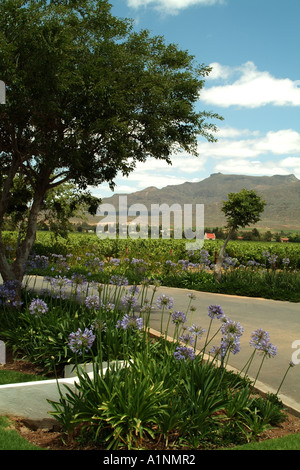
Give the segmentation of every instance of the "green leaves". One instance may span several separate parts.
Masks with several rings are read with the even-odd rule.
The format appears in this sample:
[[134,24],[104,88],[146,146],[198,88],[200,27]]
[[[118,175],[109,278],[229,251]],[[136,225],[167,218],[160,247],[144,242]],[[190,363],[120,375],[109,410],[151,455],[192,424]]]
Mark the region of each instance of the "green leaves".
[[[7,105],[1,111],[5,118],[0,120],[0,137],[18,128],[17,139],[25,161],[29,162],[33,156],[51,167],[52,171],[63,167],[74,182],[82,184],[95,184],[107,180],[112,182],[118,170],[126,172],[133,169],[127,159],[143,161],[147,156],[168,159],[175,144],[188,151],[193,149],[199,133],[207,133],[206,119],[210,119],[210,113],[199,113],[193,110],[203,84],[203,77],[209,73],[209,67],[195,65],[193,57],[173,44],[165,44],[163,37],[151,37],[148,31],[132,32],[130,20],[113,18],[107,0],[76,2],[28,2],[24,4],[7,0],[0,5],[0,24],[2,49],[0,55],[0,76],[8,84]],[[2,140],[0,151],[12,152],[11,142]]]
[[228,226],[234,229],[241,227],[243,228],[251,224],[255,224],[260,220],[260,216],[264,209],[265,203],[260,196],[257,195],[255,191],[251,190],[242,189],[239,193],[228,193],[228,201],[223,202],[222,210],[227,218]]

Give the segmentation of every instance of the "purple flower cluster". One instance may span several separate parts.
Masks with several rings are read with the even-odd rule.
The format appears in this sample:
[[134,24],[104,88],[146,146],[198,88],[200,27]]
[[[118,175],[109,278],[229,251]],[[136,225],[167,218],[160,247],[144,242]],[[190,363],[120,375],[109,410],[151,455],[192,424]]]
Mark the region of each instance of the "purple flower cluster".
[[68,287],[72,282],[72,281],[65,276],[57,276],[55,277],[45,277],[45,281],[46,280],[49,282],[52,289],[57,289],[60,291],[62,291]]
[[42,315],[46,314],[48,311],[48,307],[46,303],[42,300],[37,298],[31,301],[29,308],[30,313],[36,317],[40,317]]
[[134,295],[138,294],[140,290],[139,286],[134,285],[130,287],[129,290],[130,294]]
[[113,312],[115,308],[115,305],[113,303],[107,302],[109,303],[103,303],[101,300],[101,309],[106,312],[109,313],[109,312]]
[[172,323],[175,324],[181,324],[185,323],[187,319],[185,314],[183,312],[179,311],[176,311],[171,315],[172,319]]
[[88,269],[94,272],[103,272],[104,266],[104,262],[97,257],[92,253],[87,253],[86,256],[90,257],[90,258],[86,260],[85,265]]
[[192,324],[188,329],[184,327],[185,332],[180,336],[179,335],[179,340],[186,344],[187,345],[188,344],[195,345],[198,338],[200,340],[206,330],[201,327],[199,327],[195,324]]
[[222,335],[221,346],[221,355],[223,356],[229,351],[233,353],[233,354],[237,354],[240,350],[240,338],[242,335],[244,330],[240,323],[231,320],[226,318],[223,322],[221,328]]
[[47,268],[49,264],[49,259],[47,256],[41,255],[30,255],[28,259],[26,265],[26,271],[27,273],[31,271],[36,269],[41,270],[43,270]]
[[174,356],[176,360],[183,360],[185,361],[190,360],[194,360],[195,358],[195,353],[193,349],[186,346],[177,346],[175,352],[174,351]]
[[270,341],[270,337],[269,333],[261,328],[260,328],[252,332],[250,343],[249,343],[251,347],[253,347],[257,350],[269,357],[274,357],[277,353],[277,346],[273,345]]
[[121,298],[121,302],[124,308],[128,310],[133,309],[138,304],[138,300],[134,295],[130,294],[126,294]]
[[197,326],[196,324],[192,324],[192,325],[189,329],[189,330],[191,333],[191,334],[200,339],[206,331],[206,330],[201,327]]
[[204,265],[205,266],[209,266],[211,262],[210,261],[209,256],[209,252],[206,250],[202,249],[200,252],[200,256],[201,256],[200,260],[200,264]]
[[223,317],[224,316],[224,312],[221,307],[220,305],[210,305],[208,308],[208,316],[212,319],[216,318],[219,319]]
[[83,355],[84,352],[88,352],[92,347],[95,339],[95,334],[94,336],[93,331],[86,328],[85,328],[83,332],[79,327],[76,332],[72,332],[69,336],[69,340],[68,345],[70,347],[71,351],[80,355]]
[[131,316],[127,315],[129,314],[125,314],[122,319],[117,322],[117,328],[122,328],[123,330],[134,329],[141,330],[143,327],[143,320],[141,317]]
[[128,284],[128,279],[124,276],[113,275],[110,279],[110,284],[118,286],[127,286]]
[[99,299],[99,295],[91,295],[86,297],[85,302],[86,307],[90,310],[95,310],[99,309],[100,303]]
[[188,344],[189,344],[193,345],[195,342],[195,336],[192,334],[188,332],[187,333],[183,333],[180,337],[179,335],[179,340],[187,345]]
[[[61,272],[67,270],[67,271],[70,270],[70,267],[68,263],[67,258],[60,254],[52,254],[52,258],[56,259],[56,261],[54,261],[56,266],[59,270],[59,272]],[[52,270],[56,269],[53,266]]]
[[17,291],[21,288],[21,282],[17,281],[6,281],[1,285],[0,286],[0,298],[2,298],[3,303],[7,306],[17,307],[20,306],[20,301],[16,299],[17,295]]
[[112,258],[110,261],[111,264],[115,266],[118,266],[120,263],[120,259],[118,258]]
[[72,283],[75,287],[81,285],[86,285],[87,283],[87,281],[86,277],[82,274],[78,273],[74,273],[71,277],[71,281]]
[[173,298],[168,296],[164,294],[163,294],[157,298],[156,304],[158,308],[163,309],[165,308],[170,309],[173,307],[174,303]]

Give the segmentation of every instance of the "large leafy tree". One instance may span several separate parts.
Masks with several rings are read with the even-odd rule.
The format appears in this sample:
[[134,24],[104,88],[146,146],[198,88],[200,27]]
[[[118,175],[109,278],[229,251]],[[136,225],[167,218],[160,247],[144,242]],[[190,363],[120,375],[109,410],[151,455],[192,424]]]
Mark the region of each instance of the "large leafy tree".
[[5,214],[9,208],[17,177],[32,195],[27,226],[18,244],[15,261],[9,265],[0,237],[0,271],[4,280],[23,280],[24,266],[35,240],[38,216],[47,192],[66,182],[74,183],[81,191],[108,181],[113,189],[115,176],[120,172],[125,176],[134,170],[136,162],[144,162],[149,156],[170,162],[173,151],[183,150],[196,155],[198,135],[214,142],[215,125],[211,123],[211,118],[220,118],[214,113],[196,110],[196,104],[210,67],[196,63],[191,55],[174,44],[166,44],[162,37],[151,37],[148,31],[134,32],[131,20],[113,17],[108,0],[89,1],[85,0],[2,0],[0,4],[0,77],[6,84],[6,104],[0,106],[0,152],[1,166],[0,189],[0,235]]

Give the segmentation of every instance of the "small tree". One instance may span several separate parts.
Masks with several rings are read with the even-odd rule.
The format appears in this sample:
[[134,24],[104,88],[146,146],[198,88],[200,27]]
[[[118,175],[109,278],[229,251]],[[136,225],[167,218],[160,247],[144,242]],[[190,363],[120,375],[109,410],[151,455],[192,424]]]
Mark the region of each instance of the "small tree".
[[228,201],[223,201],[222,211],[223,211],[227,219],[227,225],[228,233],[223,245],[222,244],[217,263],[215,264],[214,271],[215,279],[219,282],[221,281],[222,271],[221,271],[224,258],[225,249],[227,244],[235,230],[257,223],[260,219],[261,213],[264,211],[265,201],[252,190],[243,189],[237,193],[228,193]]

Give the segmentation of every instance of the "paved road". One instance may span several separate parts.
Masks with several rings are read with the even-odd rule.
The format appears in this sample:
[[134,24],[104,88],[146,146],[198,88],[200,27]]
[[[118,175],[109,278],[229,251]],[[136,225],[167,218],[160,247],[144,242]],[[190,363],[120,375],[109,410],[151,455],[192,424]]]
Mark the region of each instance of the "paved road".
[[[159,287],[155,295],[154,299],[163,294],[173,297],[174,303],[173,310],[186,312],[189,301],[188,294],[193,293],[196,298],[191,302],[196,308],[193,314],[189,313],[187,324],[194,323],[207,330],[210,319],[208,315],[208,306],[217,304],[221,306],[224,312],[230,319],[240,322],[244,329],[241,339],[241,351],[236,355],[231,355],[229,364],[236,369],[242,369],[253,350],[249,345],[250,336],[254,330],[261,328],[269,332],[271,342],[278,347],[277,355],[273,358],[266,359],[259,375],[258,380],[276,392],[290,361],[292,360],[292,354],[300,362],[300,303],[295,303],[254,298],[208,293],[175,288]],[[300,364],[298,364],[289,371],[280,392],[284,396],[296,404],[300,413]],[[161,328],[161,313],[160,309],[154,309],[151,315],[150,326],[158,332]],[[248,373],[250,377],[255,377],[262,358],[257,355]],[[35,288],[43,286],[42,278],[33,279]],[[163,332],[167,325],[168,315],[163,316]],[[170,322],[168,333],[171,337],[174,327]],[[211,345],[218,345],[220,341],[218,337]],[[291,347],[295,341],[299,342],[296,348]],[[217,329],[219,324],[216,319],[213,323]]]
[[[245,364],[253,350],[249,345],[251,333],[260,327],[269,332],[271,342],[278,347],[276,356],[265,360],[261,371],[257,379],[276,391],[293,356],[300,362],[300,303],[285,302],[263,299],[200,292],[183,289],[160,287],[155,297],[164,294],[172,297],[174,301],[174,309],[186,312],[189,300],[188,294],[192,293],[197,297],[192,303],[196,308],[192,320],[197,325],[207,329],[209,325],[208,305],[220,305],[226,315],[232,320],[240,322],[244,329],[241,339],[241,351],[235,355],[231,355],[229,362],[231,366],[240,370]],[[300,364],[290,369],[280,392],[293,400],[300,405]],[[151,327],[159,331],[161,327],[160,321],[161,315],[159,310],[155,310],[150,321]],[[255,377],[262,358],[257,355],[248,372],[249,376]],[[221,337],[216,338],[216,342],[210,345],[218,345]],[[219,322],[214,319],[215,328],[219,328]],[[292,343],[299,340],[298,346],[293,348]],[[167,316],[164,315],[164,325],[167,325]],[[191,313],[189,313],[187,322],[191,321]],[[172,324],[168,330],[172,334]]]

